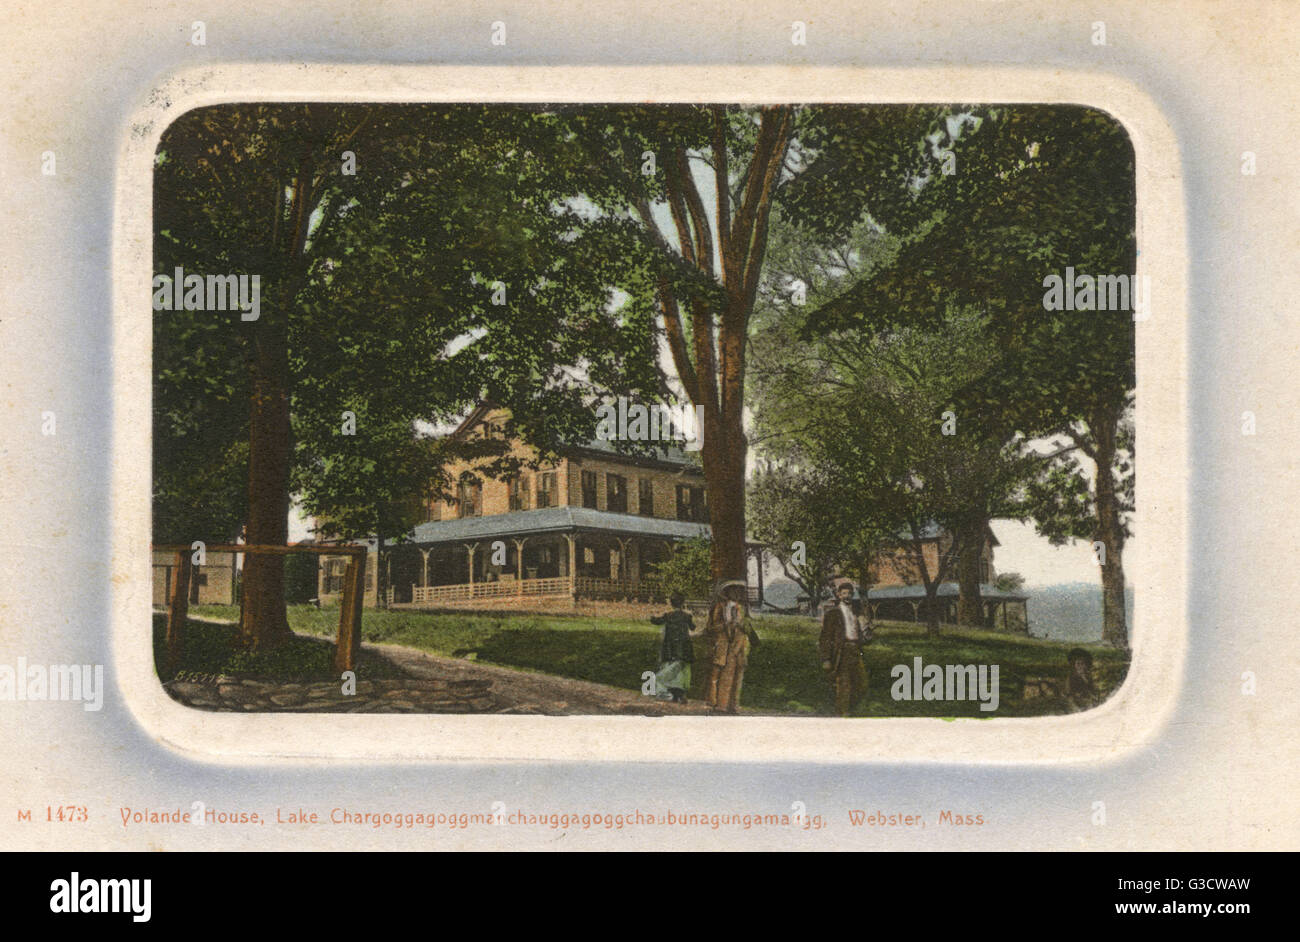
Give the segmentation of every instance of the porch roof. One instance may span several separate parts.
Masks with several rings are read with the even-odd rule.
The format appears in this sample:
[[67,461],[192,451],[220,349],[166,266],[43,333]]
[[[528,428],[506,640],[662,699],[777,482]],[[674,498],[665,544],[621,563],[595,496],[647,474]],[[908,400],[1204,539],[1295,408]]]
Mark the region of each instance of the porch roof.
[[708,537],[711,531],[708,524],[640,516],[572,506],[561,506],[500,514],[428,522],[415,526],[412,537],[414,543],[457,542],[580,531],[598,531],[672,539],[684,539],[701,536]]
[[[926,593],[923,585],[897,585],[869,589],[869,600],[876,601],[892,599],[915,600],[924,600]],[[1027,594],[1001,590],[990,584],[980,584],[980,599],[990,601],[1027,601]],[[959,597],[959,585],[955,582],[944,582],[939,585],[937,595],[941,598]]]

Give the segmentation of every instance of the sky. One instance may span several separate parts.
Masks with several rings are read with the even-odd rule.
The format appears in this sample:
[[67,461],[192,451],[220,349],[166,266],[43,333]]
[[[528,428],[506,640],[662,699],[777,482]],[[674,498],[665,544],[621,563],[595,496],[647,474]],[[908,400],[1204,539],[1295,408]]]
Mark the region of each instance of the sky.
[[[994,568],[998,573],[1017,572],[1025,577],[1027,587],[1041,587],[1063,583],[1080,582],[1100,584],[1099,567],[1089,542],[1079,541],[1059,547],[1052,546],[1047,540],[1036,535],[1032,522],[1023,523],[1011,520],[993,520],[991,527],[1000,544],[994,550]],[[1135,541],[1131,538],[1125,548],[1131,547]]]

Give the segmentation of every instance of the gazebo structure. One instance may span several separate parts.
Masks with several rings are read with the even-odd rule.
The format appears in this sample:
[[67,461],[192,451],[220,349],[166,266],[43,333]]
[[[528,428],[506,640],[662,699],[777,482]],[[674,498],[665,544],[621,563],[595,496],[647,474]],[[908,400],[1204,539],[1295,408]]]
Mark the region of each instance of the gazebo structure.
[[[888,620],[923,621],[925,615],[926,593],[923,585],[891,585],[869,589],[868,600],[874,617]],[[1027,595],[1005,591],[988,584],[981,584],[980,589],[981,602],[984,608],[986,627],[1010,629],[1009,609],[1018,607],[1024,631],[1028,632]],[[941,622],[956,623],[959,586],[954,582],[944,582],[938,586],[937,597]]]

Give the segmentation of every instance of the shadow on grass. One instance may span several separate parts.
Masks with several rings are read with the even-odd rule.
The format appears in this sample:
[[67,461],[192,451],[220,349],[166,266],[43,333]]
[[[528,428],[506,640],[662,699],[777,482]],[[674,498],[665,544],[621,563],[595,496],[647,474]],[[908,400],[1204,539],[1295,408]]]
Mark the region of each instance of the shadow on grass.
[[[235,650],[235,626],[189,620],[187,624],[178,672],[238,676],[278,682],[300,682],[337,681],[339,676],[333,665],[335,645],[327,640],[295,634],[284,644],[271,651],[255,654]],[[357,677],[369,679],[403,677],[404,673],[385,658],[363,650],[358,664]],[[156,673],[164,681],[172,679],[165,668],[165,615],[153,613],[153,633]]]
[[[853,716],[990,717],[1056,715],[1071,711],[1062,698],[1043,696],[1023,699],[1026,678],[1048,678],[1062,685],[1068,675],[1067,651],[1084,646],[1094,657],[1094,678],[1103,699],[1117,690],[1128,672],[1128,653],[1099,645],[1084,645],[969,629],[945,628],[937,638],[927,638],[923,625],[889,622],[878,624],[874,640],[863,649],[869,689]],[[366,610],[363,619],[363,638],[368,642],[400,644],[446,657],[465,657],[494,665],[588,681],[628,690],[640,690],[644,671],[656,669],[660,629],[645,622],[589,616],[434,614],[409,611]],[[829,715],[832,711],[831,690],[821,670],[817,647],[818,625],[811,617],[762,617],[755,620],[762,642],[751,655],[741,697],[743,707],[799,715]],[[911,666],[918,655],[925,664],[999,665],[999,705],[997,711],[979,711],[979,701],[895,701],[891,695],[893,666]],[[337,626],[337,610],[291,605],[288,619],[296,632],[331,638]],[[696,640],[693,700],[700,696],[708,662],[704,642]]]

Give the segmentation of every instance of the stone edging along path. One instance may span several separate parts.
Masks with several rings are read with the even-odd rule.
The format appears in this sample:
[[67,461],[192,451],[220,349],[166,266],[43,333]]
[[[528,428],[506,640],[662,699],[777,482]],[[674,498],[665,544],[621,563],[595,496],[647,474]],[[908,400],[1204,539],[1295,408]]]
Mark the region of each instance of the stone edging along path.
[[655,716],[711,713],[706,704],[697,701],[680,704],[654,700],[636,692],[595,683],[432,655],[417,649],[396,645],[366,644],[362,648],[393,664],[405,677],[356,681],[354,694],[343,694],[341,681],[282,683],[232,675],[196,675],[183,672],[163,687],[173,699],[199,710],[232,712],[331,713],[411,713],[571,715],[648,715]]
[[355,681],[355,693],[344,694],[341,682],[281,683],[224,675],[212,678],[176,680],[163,685],[173,698],[194,708],[219,711],[270,712],[410,713],[424,712],[453,713],[497,712],[497,700],[489,691],[490,681],[451,682],[409,678]]

